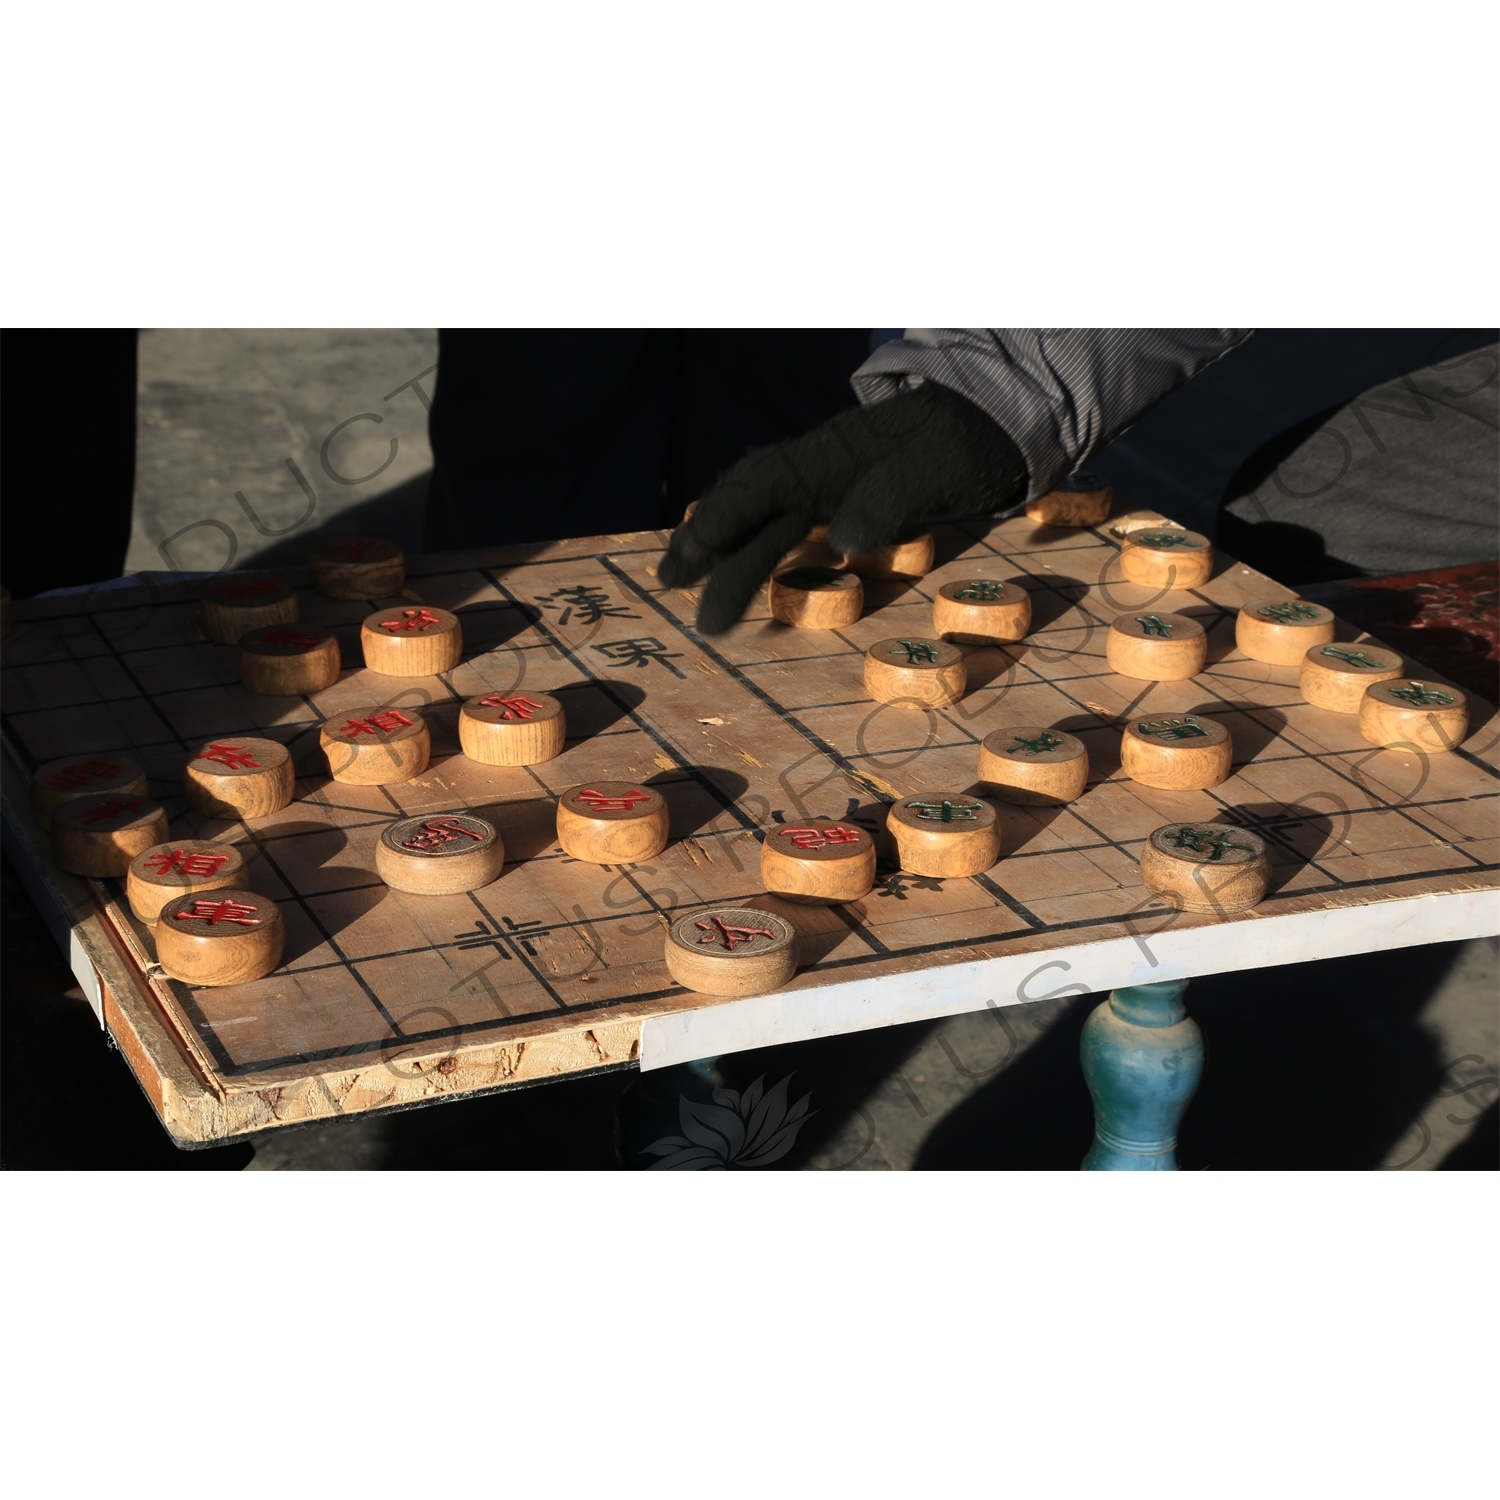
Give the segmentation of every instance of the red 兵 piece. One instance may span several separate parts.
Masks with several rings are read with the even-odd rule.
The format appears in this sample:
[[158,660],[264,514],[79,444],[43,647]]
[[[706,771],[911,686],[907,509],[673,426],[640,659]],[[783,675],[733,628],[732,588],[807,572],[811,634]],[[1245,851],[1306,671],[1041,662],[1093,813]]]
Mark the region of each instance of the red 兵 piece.
[[413,721],[397,710],[388,710],[372,715],[367,719],[352,719],[340,727],[340,732],[353,737],[363,734],[375,735],[381,732],[391,732],[398,728],[411,725]]
[[778,830],[777,837],[789,837],[797,848],[807,850],[817,850],[831,844],[856,844],[862,841],[858,830],[837,825],[826,828],[809,827]]
[[348,538],[331,540],[325,544],[325,550],[329,556],[345,561],[354,562],[370,560],[380,555],[384,548],[382,543],[372,538]]
[[231,769],[242,768],[262,769],[259,763],[245,747],[214,743],[207,750],[201,753],[196,759],[218,762]]
[[152,855],[145,862],[146,867],[159,874],[181,873],[194,876],[212,876],[230,859],[229,854],[212,854],[177,849]]
[[92,824],[101,820],[138,812],[142,804],[141,797],[113,797],[77,815],[79,823]]
[[244,603],[271,593],[279,592],[282,586],[271,580],[261,580],[245,583],[226,585],[210,590],[211,596],[235,603]]
[[61,790],[72,790],[85,785],[99,777],[116,774],[120,768],[116,763],[105,760],[90,760],[82,764],[65,769],[48,778],[48,784]]
[[426,608],[404,609],[402,620],[385,620],[380,622],[382,628],[405,631],[410,630],[424,630],[434,625],[438,625],[442,623]]
[[753,941],[754,936],[761,935],[774,939],[775,933],[768,929],[756,929],[726,924],[716,913],[706,922],[699,921],[694,924],[707,935],[698,939],[700,944],[720,942],[725,949],[732,951],[736,943]]
[[504,719],[531,720],[534,716],[534,712],[539,710],[544,706],[524,697],[507,698],[497,694],[492,694],[480,700],[481,706],[503,707],[506,711],[500,716]]
[[595,811],[608,811],[631,810],[637,803],[650,800],[650,793],[640,789],[635,789],[618,797],[612,797],[591,788],[587,788],[577,794],[574,800],[586,804]]
[[320,644],[321,637],[316,632],[287,628],[272,628],[259,635],[257,639],[257,644],[284,646],[302,649],[310,649]]
[[403,841],[401,847],[419,851],[431,850],[461,837],[466,837],[482,842],[484,835],[464,827],[455,816],[426,820],[418,832]]
[[261,919],[253,915],[259,908],[228,899],[214,900],[200,898],[194,901],[191,910],[178,911],[175,915],[177,920],[205,920],[213,926],[223,921],[245,926],[260,925]]

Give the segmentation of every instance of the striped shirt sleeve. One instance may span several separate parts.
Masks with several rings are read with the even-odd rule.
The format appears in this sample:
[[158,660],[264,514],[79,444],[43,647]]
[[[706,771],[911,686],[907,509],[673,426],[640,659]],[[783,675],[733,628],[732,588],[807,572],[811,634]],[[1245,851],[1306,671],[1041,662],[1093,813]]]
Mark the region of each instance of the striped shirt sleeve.
[[851,378],[860,403],[869,405],[930,379],[966,397],[993,418],[1015,442],[1026,459],[1030,474],[1029,499],[1047,493],[1138,420],[1159,400],[1250,336],[1251,329],[1142,330],[1030,329],[906,329],[904,337],[882,344]]

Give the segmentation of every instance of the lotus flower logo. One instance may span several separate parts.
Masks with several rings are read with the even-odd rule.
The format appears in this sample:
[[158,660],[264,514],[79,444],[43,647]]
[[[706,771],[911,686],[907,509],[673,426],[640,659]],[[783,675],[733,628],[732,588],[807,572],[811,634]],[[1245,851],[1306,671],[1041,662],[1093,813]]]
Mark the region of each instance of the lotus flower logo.
[[683,1134],[666,1136],[642,1148],[642,1153],[661,1157],[650,1165],[650,1170],[715,1170],[765,1167],[789,1154],[798,1132],[814,1112],[809,1112],[810,1093],[788,1107],[787,1094],[792,1075],[787,1075],[768,1092],[763,1092],[764,1074],[745,1089],[743,1095],[732,1089],[714,1089],[712,1104],[699,1104],[679,1095],[679,1120]]

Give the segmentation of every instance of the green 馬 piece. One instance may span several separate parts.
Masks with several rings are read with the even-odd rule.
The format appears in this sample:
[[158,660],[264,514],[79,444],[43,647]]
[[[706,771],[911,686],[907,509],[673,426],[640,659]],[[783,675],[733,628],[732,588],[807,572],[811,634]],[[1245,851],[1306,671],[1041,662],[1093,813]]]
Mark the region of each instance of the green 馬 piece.
[[940,803],[918,802],[914,801],[907,803],[908,808],[917,812],[919,819],[949,823],[956,821],[976,821],[981,809],[979,804],[954,803],[947,798]]
[[1165,740],[1178,740],[1196,737],[1208,737],[1207,732],[1196,720],[1193,716],[1189,715],[1179,719],[1172,718],[1155,721],[1144,721],[1136,727],[1141,734],[1157,736]]
[[907,652],[907,664],[914,664],[925,662],[935,662],[936,658],[933,645],[927,642],[915,642],[907,640],[901,640],[897,643],[898,649],[893,649],[889,654],[898,656],[900,648]]

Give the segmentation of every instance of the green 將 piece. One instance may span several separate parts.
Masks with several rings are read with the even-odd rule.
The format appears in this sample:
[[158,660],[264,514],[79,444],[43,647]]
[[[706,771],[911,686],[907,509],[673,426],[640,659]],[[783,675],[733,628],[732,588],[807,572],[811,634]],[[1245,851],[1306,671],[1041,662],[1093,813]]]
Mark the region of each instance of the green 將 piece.
[[977,821],[981,808],[979,804],[956,804],[947,798],[940,803],[918,802],[914,801],[907,803],[908,808],[917,812],[919,819],[949,823],[956,821]]
[[1172,626],[1161,620],[1155,613],[1136,617],[1137,623],[1141,624],[1147,635],[1161,637],[1170,637]]
[[1144,721],[1136,727],[1141,734],[1157,736],[1165,740],[1178,740],[1199,737],[1208,737],[1207,732],[1196,720],[1193,716],[1189,715],[1181,719],[1166,719],[1158,721]]
[[1264,605],[1256,612],[1283,624],[1291,624],[1301,620],[1316,620],[1318,611],[1314,606],[1300,602],[1284,602]]
[[[922,662],[936,662],[935,649],[929,642],[915,642],[907,640],[899,640],[898,647],[907,651],[907,664],[916,664]],[[894,649],[888,654],[895,655],[899,654],[898,650]]]
[[974,599],[984,602],[996,602],[1002,599],[1004,585],[993,581],[983,580],[975,580],[968,583],[954,595],[955,599]]
[[1020,735],[1014,736],[1014,744],[1008,748],[1007,753],[1014,755],[1024,752],[1030,754],[1045,753],[1062,745],[1063,741],[1049,731],[1043,731],[1041,735],[1032,740]]
[[1384,665],[1357,651],[1349,651],[1335,645],[1327,645],[1322,648],[1321,654],[1344,662],[1351,665],[1379,669]]
[[[1164,836],[1167,841],[1173,843],[1180,849],[1187,849],[1197,853],[1207,853],[1211,861],[1219,861],[1226,851],[1232,849],[1254,853],[1252,846],[1233,842],[1229,833],[1222,831],[1212,835],[1206,830],[1184,826],[1173,832]],[[1204,840],[1211,840],[1205,848]]]
[[1399,697],[1417,707],[1440,706],[1450,706],[1457,701],[1454,696],[1433,688],[1429,688],[1417,681],[1412,681],[1405,687],[1390,687],[1393,696]]
[[1141,544],[1161,548],[1180,547],[1194,549],[1203,546],[1201,542],[1183,533],[1165,532],[1167,533],[1140,533],[1133,539]]

